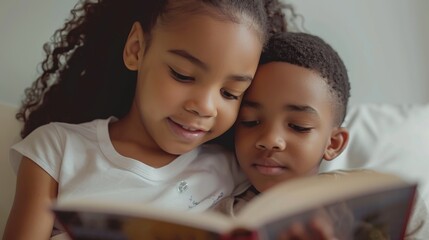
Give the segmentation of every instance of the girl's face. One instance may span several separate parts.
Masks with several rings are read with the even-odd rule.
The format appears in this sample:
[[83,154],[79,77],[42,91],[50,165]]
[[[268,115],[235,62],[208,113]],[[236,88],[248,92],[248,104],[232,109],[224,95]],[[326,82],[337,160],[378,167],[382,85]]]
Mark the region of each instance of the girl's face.
[[280,182],[298,177],[316,174],[322,158],[331,159],[336,153],[334,149],[342,144],[341,139],[343,128],[333,127],[334,119],[333,104],[328,87],[323,79],[317,74],[307,69],[283,62],[271,62],[260,67],[257,72],[254,81],[243,99],[243,104],[238,117],[235,138],[236,154],[241,167],[252,183],[259,191],[263,191]]
[[138,79],[134,102],[129,115],[129,127],[144,146],[148,147],[154,150],[176,155],[185,153],[225,132],[235,121],[243,94],[250,85],[256,70],[262,46],[258,33],[246,24],[240,24],[229,21],[221,21],[209,16],[195,14],[180,18],[176,21],[165,24],[157,24],[151,33],[150,46],[146,48],[143,34],[139,24],[134,25],[129,37],[124,53],[124,61],[128,68],[138,71]]

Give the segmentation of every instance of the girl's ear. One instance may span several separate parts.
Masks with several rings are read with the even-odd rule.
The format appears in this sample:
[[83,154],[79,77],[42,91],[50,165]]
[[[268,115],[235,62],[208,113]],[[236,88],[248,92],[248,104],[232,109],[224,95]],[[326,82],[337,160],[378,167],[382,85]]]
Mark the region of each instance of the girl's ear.
[[325,151],[323,158],[328,161],[332,160],[338,156],[346,147],[348,143],[349,137],[349,133],[347,129],[342,127],[338,127],[338,128],[333,129],[331,135],[330,142]]
[[139,22],[135,22],[132,26],[131,30],[126,41],[123,53],[123,58],[125,66],[130,70],[134,71],[138,69],[139,65],[139,62],[144,54],[145,45],[144,40],[144,36],[143,31]]

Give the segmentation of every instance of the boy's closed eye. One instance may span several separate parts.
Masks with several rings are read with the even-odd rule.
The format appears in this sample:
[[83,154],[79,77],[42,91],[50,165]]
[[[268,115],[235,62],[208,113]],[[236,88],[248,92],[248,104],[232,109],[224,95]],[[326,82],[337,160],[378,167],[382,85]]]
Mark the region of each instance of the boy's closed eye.
[[254,120],[246,121],[242,120],[238,122],[240,123],[239,124],[245,127],[250,127],[248,128],[256,126],[260,124],[260,121],[258,120]]
[[[309,132],[314,128],[310,127],[305,127],[295,124],[291,123],[287,123],[288,127],[292,129],[294,131],[301,133],[307,133]],[[257,126],[261,124],[261,121],[259,120],[243,120],[239,121],[239,124],[245,127],[247,127],[249,128]]]
[[296,124],[290,123],[289,122],[288,127],[289,127],[295,131],[298,132],[303,133],[307,133],[309,132],[314,128],[310,127],[304,127]]

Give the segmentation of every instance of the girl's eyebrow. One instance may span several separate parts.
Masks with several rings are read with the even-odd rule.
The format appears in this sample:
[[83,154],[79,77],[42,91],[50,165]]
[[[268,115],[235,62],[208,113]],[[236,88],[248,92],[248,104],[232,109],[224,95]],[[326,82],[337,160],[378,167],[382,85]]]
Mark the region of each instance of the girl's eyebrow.
[[[208,71],[209,70],[209,66],[201,60],[194,56],[190,53],[184,50],[178,49],[169,49],[168,52],[185,59],[199,67],[206,71]],[[253,80],[253,76],[245,75],[231,75],[229,78],[236,81],[249,81],[251,82]]]
[[172,49],[167,51],[175,55],[183,58],[187,60],[201,68],[207,71],[209,68],[206,63],[205,63],[199,59],[188,52],[184,50],[176,49]]

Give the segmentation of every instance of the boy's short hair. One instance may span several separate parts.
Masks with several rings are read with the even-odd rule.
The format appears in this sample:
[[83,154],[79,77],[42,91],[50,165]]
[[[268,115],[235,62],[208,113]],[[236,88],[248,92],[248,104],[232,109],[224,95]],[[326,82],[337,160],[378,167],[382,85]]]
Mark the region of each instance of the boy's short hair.
[[271,36],[262,54],[260,61],[260,65],[272,62],[284,62],[288,63],[309,69],[319,74],[326,82],[329,87],[334,102],[336,106],[335,110],[337,113],[337,124],[341,125],[346,115],[348,100],[350,96],[350,85],[346,68],[343,62],[337,52],[332,47],[319,37],[307,33],[287,32],[282,32]]

